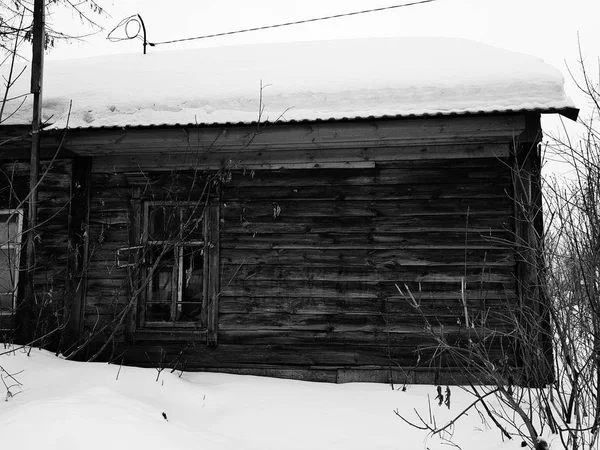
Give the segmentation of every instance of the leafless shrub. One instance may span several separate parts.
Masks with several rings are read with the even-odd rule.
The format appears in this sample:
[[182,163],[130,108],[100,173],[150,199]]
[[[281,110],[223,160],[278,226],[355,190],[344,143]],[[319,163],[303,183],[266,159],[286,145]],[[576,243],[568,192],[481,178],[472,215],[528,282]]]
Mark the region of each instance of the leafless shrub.
[[[537,178],[531,166],[515,164],[514,170],[517,229],[515,245],[519,261],[527,267],[520,286],[521,297],[529,300],[510,305],[503,311],[506,330],[492,329],[482,320],[476,326],[466,327],[462,340],[449,340],[444,330],[420,314],[430,335],[435,340],[438,352],[443,354],[466,374],[469,385],[464,387],[474,398],[474,402],[447,424],[431,425],[417,413],[417,421],[402,417],[404,421],[433,435],[443,432],[470,409],[482,407],[504,437],[518,437],[537,450],[548,448],[548,442],[541,436],[552,435],[552,441],[566,449],[593,449],[599,447],[600,416],[600,132],[596,122],[600,117],[600,91],[598,83],[580,62],[582,82],[578,85],[592,106],[592,112],[587,119],[578,121],[584,131],[582,138],[570,138],[565,129],[566,138],[551,138],[545,149],[568,164],[571,169],[565,178],[551,177],[542,180],[543,204],[534,191],[518,184],[523,180]],[[488,350],[493,342],[503,344],[507,358],[503,361],[496,359]],[[420,311],[418,300],[406,286],[398,286],[399,290],[416,311]],[[544,214],[544,229],[539,225]]]

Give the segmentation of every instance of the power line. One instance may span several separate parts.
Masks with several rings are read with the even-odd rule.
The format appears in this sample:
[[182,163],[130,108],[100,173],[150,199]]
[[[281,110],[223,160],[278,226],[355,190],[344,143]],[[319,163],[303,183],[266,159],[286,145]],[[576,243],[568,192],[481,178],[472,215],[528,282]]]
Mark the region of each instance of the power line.
[[[302,24],[333,19],[364,14],[407,7],[434,2],[438,0],[419,0],[408,3],[389,6],[333,15],[308,19],[283,23],[279,24],[250,28],[212,34],[178,39],[156,42],[148,42],[149,46],[154,46],[181,42],[211,38],[229,35],[238,34],[256,31]],[[132,20],[136,21],[135,16],[131,16],[120,23],[113,31],[120,26]],[[132,39],[138,37],[139,33],[134,36],[128,36],[123,39]]]

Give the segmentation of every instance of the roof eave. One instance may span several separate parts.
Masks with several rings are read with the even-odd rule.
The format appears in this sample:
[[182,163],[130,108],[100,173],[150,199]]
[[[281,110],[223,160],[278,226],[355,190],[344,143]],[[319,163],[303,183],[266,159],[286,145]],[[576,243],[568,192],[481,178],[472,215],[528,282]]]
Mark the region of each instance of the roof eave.
[[[564,107],[560,108],[555,108],[513,109],[485,111],[443,112],[434,113],[385,115],[377,116],[362,116],[337,118],[333,117],[327,118],[326,117],[314,119],[295,119],[287,121],[285,123],[330,122],[339,122],[373,120],[406,119],[422,118],[485,115],[520,114],[527,113],[552,114],[559,114],[571,120],[576,121],[578,117],[580,110],[574,107]],[[219,126],[252,125],[257,122],[215,122],[213,123],[170,123],[139,125],[111,125],[80,127],[74,127],[69,129],[101,129],[124,128],[148,128],[171,127],[185,127],[197,125],[210,126]],[[7,128],[18,128],[30,127],[30,124],[7,125],[1,124],[0,129]],[[46,123],[44,127],[47,131],[54,130],[64,130],[60,127],[54,128],[52,123]]]
[[571,120],[576,121],[577,121],[580,110],[578,108],[572,107],[569,107],[560,109],[551,112],[555,112]]

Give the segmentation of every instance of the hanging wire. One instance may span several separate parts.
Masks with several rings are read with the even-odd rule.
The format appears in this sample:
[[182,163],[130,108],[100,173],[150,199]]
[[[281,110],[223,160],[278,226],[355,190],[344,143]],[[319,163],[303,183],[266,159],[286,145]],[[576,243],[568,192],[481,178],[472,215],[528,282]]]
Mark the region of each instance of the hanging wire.
[[[139,18],[139,15],[132,15],[122,20],[111,30],[107,36],[107,39],[111,42],[116,42],[138,38],[142,39],[140,35],[140,32],[142,28]],[[130,25],[136,26],[137,27],[134,34],[131,30]],[[116,35],[119,31],[123,31],[124,35],[120,36]]]
[[[138,38],[143,41],[143,53],[146,54],[146,45],[154,46],[154,44],[147,42],[145,23],[139,14],[136,14],[128,17],[119,22],[107,35],[107,39],[111,42],[116,42]],[[118,32],[124,32],[124,35],[118,36]],[[132,31],[130,25],[134,27]]]
[[[333,19],[364,14],[407,7],[434,2],[439,0],[421,0],[408,3],[393,5],[389,6],[327,16],[283,23],[272,25],[243,29],[206,35],[177,39],[155,42],[148,42],[146,39],[144,23],[140,15],[133,15],[121,21],[108,35],[107,39],[113,42],[138,38],[144,41],[144,50],[146,45],[154,46],[181,42],[204,39],[269,29],[302,24]],[[124,35],[120,37],[116,35],[120,28],[124,28]],[[130,24],[138,24],[135,33],[129,27]],[[143,30],[143,37],[139,34]]]

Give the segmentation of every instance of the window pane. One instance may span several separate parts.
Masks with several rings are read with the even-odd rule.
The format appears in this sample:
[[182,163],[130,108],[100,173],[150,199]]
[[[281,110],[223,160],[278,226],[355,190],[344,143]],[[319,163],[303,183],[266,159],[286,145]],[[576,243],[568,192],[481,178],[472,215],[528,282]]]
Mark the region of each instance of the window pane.
[[183,267],[182,296],[181,300],[177,305],[177,320],[182,321],[200,321],[203,293],[203,274],[204,256],[203,247],[196,247],[190,246],[183,249]]
[[155,241],[174,240],[178,238],[180,225],[179,208],[171,205],[153,205],[149,207],[148,228],[148,241]]
[[[167,251],[161,256],[163,250],[163,246],[153,246],[148,256],[148,262],[150,267],[156,266],[152,278],[149,282],[148,297],[146,303],[146,321],[171,321],[170,317],[171,305],[174,300],[173,296],[175,259],[173,250]],[[161,258],[160,259],[157,265],[157,258]]]
[[157,203],[147,204],[146,241],[153,248],[146,254],[145,261],[147,267],[152,267],[162,247],[167,243],[176,248],[163,256],[149,283],[145,300],[145,320],[149,322],[155,321],[172,322],[200,322],[202,309],[204,260],[203,247],[204,215],[204,204],[179,203],[161,204]]
[[12,309],[13,307],[13,295],[11,294],[1,294],[0,292],[0,311],[6,312],[7,311]]
[[166,304],[164,303],[160,304],[150,303],[146,303],[146,313],[145,320],[151,322],[170,322],[170,304]]
[[15,270],[17,266],[16,255],[16,249],[4,249],[0,251],[0,293],[4,294],[7,293],[12,293],[14,289],[14,278],[16,274]]
[[172,301],[173,279],[172,267],[162,267],[154,272],[154,275],[152,281],[151,297],[150,301],[155,302],[168,302]]
[[18,213],[0,213],[0,246],[12,242],[19,242],[18,225],[18,221],[19,217]]
[[203,239],[203,215],[204,205],[200,204],[188,206],[183,210],[182,219],[182,232],[183,240],[187,242],[201,242]]

